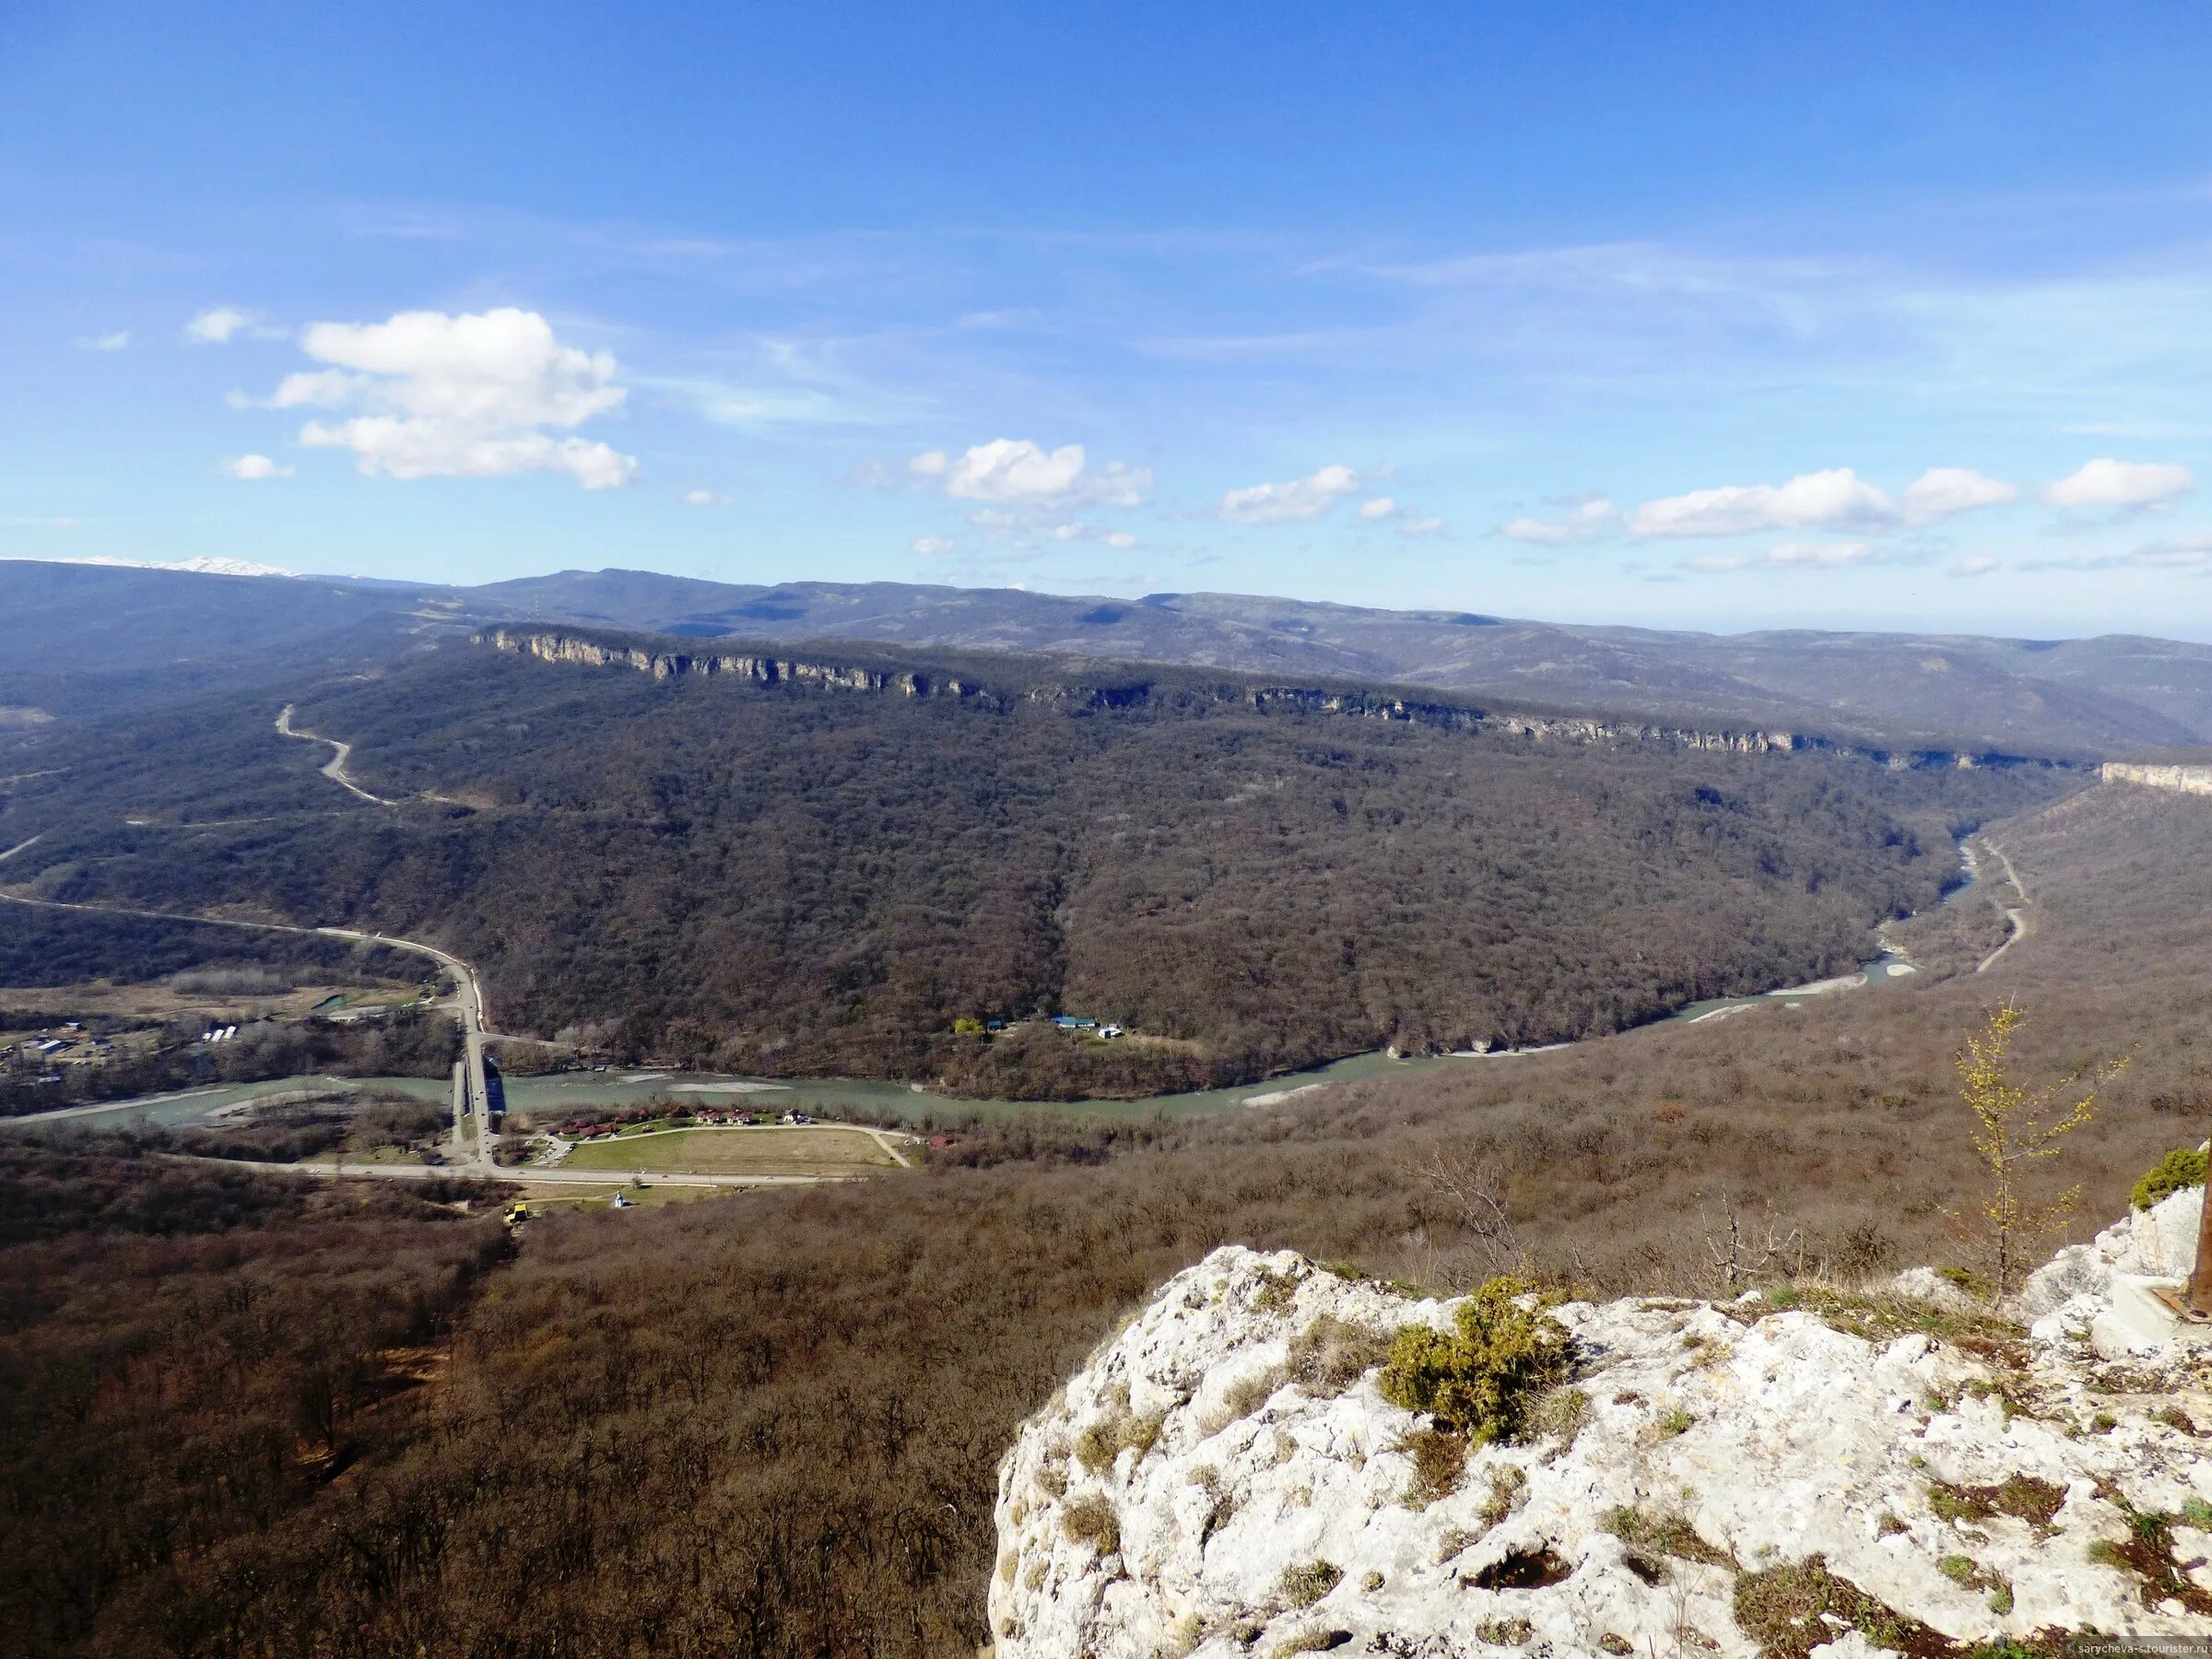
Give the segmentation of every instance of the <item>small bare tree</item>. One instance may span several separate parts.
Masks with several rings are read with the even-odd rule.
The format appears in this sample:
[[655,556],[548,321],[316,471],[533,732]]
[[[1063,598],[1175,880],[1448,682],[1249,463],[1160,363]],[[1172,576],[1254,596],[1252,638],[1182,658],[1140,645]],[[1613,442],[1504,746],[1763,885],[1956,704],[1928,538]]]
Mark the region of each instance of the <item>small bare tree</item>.
[[2082,1188],[2077,1183],[2040,1205],[2027,1194],[2028,1178],[2036,1166],[2059,1157],[2064,1137],[2090,1120],[2100,1088],[2125,1065],[2124,1058],[2109,1063],[2083,1088],[2079,1070],[2056,1084],[2031,1090],[2012,1080],[2012,1043],[2027,1017],[2010,1002],[1992,1010],[1982,1031],[1970,1037],[1956,1057],[1963,1100],[1975,1119],[1971,1143],[1984,1179],[1984,1189],[1971,1207],[1947,1212],[1981,1242],[1991,1264],[1994,1298],[2007,1295],[2037,1240],[2063,1230],[2077,1206]]
[[1701,1206],[1703,1242],[1719,1295],[1733,1296],[1760,1277],[1780,1274],[1803,1275],[1805,1244],[1801,1229],[1792,1228],[1785,1232],[1771,1221],[1747,1221],[1724,1192],[1712,1207]]
[[1415,1162],[1415,1171],[1470,1241],[1470,1247],[1486,1278],[1513,1272],[1524,1266],[1526,1257],[1509,1212],[1505,1174],[1493,1161],[1434,1147]]

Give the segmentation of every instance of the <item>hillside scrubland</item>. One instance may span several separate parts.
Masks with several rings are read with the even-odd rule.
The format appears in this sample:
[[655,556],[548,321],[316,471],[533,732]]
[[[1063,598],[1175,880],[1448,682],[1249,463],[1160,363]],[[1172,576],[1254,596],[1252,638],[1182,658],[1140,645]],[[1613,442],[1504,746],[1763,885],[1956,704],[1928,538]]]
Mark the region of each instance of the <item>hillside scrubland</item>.
[[[33,1653],[844,1654],[968,1652],[983,1640],[995,1466],[1016,1427],[1159,1282],[1223,1241],[1280,1247],[1448,1288],[1489,1271],[1495,1245],[1426,1173],[1443,1159],[1485,1168],[1539,1275],[1596,1292],[1720,1288],[1710,1245],[1729,1229],[1784,1242],[1777,1270],[1864,1276],[1922,1261],[1975,1264],[1947,1219],[1972,1169],[1949,1055],[1994,1002],[2011,997],[2030,1012],[2019,1061],[2034,1078],[2121,1053],[2132,1060],[2053,1178],[2085,1182],[2084,1228],[2120,1211],[2131,1182],[2169,1148],[2202,1137],[2212,1018],[2199,990],[2212,960],[2212,813],[2199,801],[2104,788],[1994,829],[2033,897],[2033,933],[1988,973],[1635,1031],[1576,1049],[1348,1084],[1236,1116],[1109,1129],[1053,1112],[1002,1131],[972,1130],[924,1173],[664,1210],[546,1218],[458,1312],[431,1382],[378,1404],[350,1464],[308,1495],[194,1494],[221,1518],[188,1549],[98,1554],[125,1565],[69,1579],[44,1551],[9,1620]],[[18,1417],[15,1467],[38,1469],[43,1448],[80,1445],[88,1401],[126,1403],[149,1422],[263,1433],[288,1419],[274,1399],[168,1389],[207,1340],[194,1323],[169,1320],[124,1348],[88,1348],[70,1401]],[[102,1483],[17,1481],[27,1536],[159,1538],[166,1442],[152,1435],[116,1441]],[[88,1200],[10,1264],[12,1354],[63,1341],[78,1322],[72,1286],[127,1241]],[[193,1247],[241,1264],[312,1216],[295,1212],[239,1220]],[[27,1154],[10,1183],[79,1180]],[[392,1253],[367,1230],[353,1235],[364,1273]]]
[[328,1505],[346,1492],[356,1460],[383,1441],[404,1397],[438,1372],[450,1324],[510,1244],[495,1219],[465,1219],[416,1194],[359,1186],[324,1189],[208,1166],[8,1142],[0,1150],[0,1629],[12,1653],[274,1653],[222,1592],[285,1582],[287,1570],[265,1552],[290,1522],[347,1529]]
[[[530,662],[465,646],[300,700],[302,723],[354,743],[352,768],[403,807],[361,803],[316,772],[327,751],[274,735],[264,701],[249,700],[53,735],[0,816],[0,838],[41,836],[6,872],[41,897],[367,926],[434,941],[476,963],[507,1029],[575,1039],[619,1056],[761,1074],[883,1076],[1013,1099],[1148,1093],[1230,1083],[1364,1050],[1535,1045],[1629,1028],[1693,1000],[1842,971],[1866,954],[1874,924],[1928,905],[1956,876],[1955,832],[2072,786],[2050,771],[1892,771],[1862,759],[1567,743],[1250,707],[1196,676],[1150,675],[1144,700],[1104,708],[1038,679],[1053,664],[950,660],[971,679],[1015,677],[1022,696],[961,700],[679,679]],[[1125,1024],[1136,1040],[1106,1046],[1034,1027],[993,1042],[954,1028],[1065,1010]]]

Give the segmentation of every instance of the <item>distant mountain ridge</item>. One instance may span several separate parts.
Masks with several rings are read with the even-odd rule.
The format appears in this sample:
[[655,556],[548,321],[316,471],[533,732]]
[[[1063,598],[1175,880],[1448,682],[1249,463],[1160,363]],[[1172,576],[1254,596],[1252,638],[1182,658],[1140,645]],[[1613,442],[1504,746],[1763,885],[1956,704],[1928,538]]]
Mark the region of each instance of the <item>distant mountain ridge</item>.
[[1915,747],[2006,747],[2100,753],[2212,742],[2212,646],[2121,635],[2075,641],[2019,641],[1958,635],[1781,631],[1732,635],[1556,624],[1457,611],[1392,611],[1250,595],[1156,593],[1135,600],[893,583],[730,585],[614,571],[560,573],[470,590],[476,604],[496,603],[502,616],[597,622],[692,637],[787,641],[846,639],[1108,658],[1425,686],[1567,707],[1786,725]]
[[[627,668],[662,681],[697,677],[923,699],[979,700],[1003,711],[1018,701],[1052,702],[1094,710],[1206,703],[1398,723],[1547,741],[1751,754],[1818,751],[1903,770],[2088,766],[2088,761],[1981,748],[1900,748],[1855,744],[1817,734],[1656,723],[1597,712],[1489,705],[1419,695],[1416,688],[1354,685],[1342,676],[1332,685],[1288,684],[1236,671],[1213,680],[1206,670],[1175,665],[1000,653],[944,668],[927,648],[907,647],[896,656],[845,641],[801,642],[794,655],[778,656],[761,643],[723,640],[693,645],[688,638],[547,624],[498,626],[472,635],[470,643],[546,663]],[[1002,679],[978,665],[1002,664],[1011,672]],[[2106,762],[2106,773],[2147,770]]]
[[1394,611],[1259,596],[1159,593],[1134,599],[888,582],[734,584],[629,570],[573,571],[470,588],[307,578],[280,582],[137,569],[0,561],[0,607],[25,624],[0,660],[0,701],[60,713],[144,700],[163,660],[190,663],[197,684],[280,653],[288,664],[317,655],[337,665],[403,655],[490,623],[544,621],[782,643],[836,640],[1205,667],[1333,682],[1419,686],[1504,702],[1708,724],[1808,732],[1888,748],[1978,750],[2110,759],[2212,744],[2212,646],[2126,635],[2047,641],[1927,633],[1772,631],[1731,635],[1550,623],[1453,610]]

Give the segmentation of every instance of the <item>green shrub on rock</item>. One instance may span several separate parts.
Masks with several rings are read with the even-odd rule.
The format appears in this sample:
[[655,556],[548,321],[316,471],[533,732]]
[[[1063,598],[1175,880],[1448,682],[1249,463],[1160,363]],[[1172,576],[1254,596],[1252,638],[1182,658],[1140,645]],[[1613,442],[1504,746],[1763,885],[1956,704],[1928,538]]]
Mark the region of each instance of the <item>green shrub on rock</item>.
[[1430,1412],[1441,1427],[1463,1432],[1477,1441],[1509,1439],[1522,1431],[1534,1396],[1565,1378],[1571,1362],[1571,1337],[1541,1305],[1523,1305],[1530,1288],[1518,1279],[1496,1277],[1471,1294],[1458,1310],[1453,1333],[1441,1333],[1424,1325],[1408,1326],[1396,1334],[1378,1382],[1384,1399],[1406,1409]]
[[2206,1184],[2207,1155],[2201,1149],[2183,1148],[2169,1153],[2158,1165],[2136,1182],[2131,1194],[2131,1204],[2136,1210],[2147,1210],[2175,1192]]

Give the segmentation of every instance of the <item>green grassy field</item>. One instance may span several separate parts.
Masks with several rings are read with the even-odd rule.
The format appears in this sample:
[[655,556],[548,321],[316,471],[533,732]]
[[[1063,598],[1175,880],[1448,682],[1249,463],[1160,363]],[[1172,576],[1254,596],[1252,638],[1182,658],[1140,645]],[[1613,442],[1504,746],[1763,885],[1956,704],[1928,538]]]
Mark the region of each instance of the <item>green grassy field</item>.
[[576,1147],[562,1162],[568,1169],[739,1174],[841,1174],[895,1166],[896,1161],[872,1135],[852,1127],[818,1126],[684,1130],[590,1142]]

